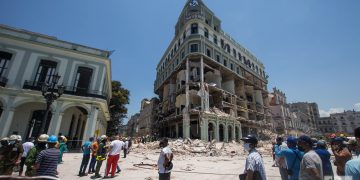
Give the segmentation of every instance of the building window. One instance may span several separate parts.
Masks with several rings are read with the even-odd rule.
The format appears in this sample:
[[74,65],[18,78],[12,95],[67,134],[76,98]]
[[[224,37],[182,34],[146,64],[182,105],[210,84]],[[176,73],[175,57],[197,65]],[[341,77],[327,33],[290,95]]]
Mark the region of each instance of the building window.
[[42,83],[50,83],[52,80],[53,75],[54,75],[56,70],[57,62],[46,60],[41,60],[38,68],[37,71],[35,78],[35,83],[38,83],[38,85],[42,85]]
[[198,44],[191,44],[190,47],[190,52],[198,52]]
[[226,68],[227,66],[227,60],[224,59],[223,64]]
[[240,74],[240,68],[238,66],[236,69],[237,74]]
[[205,28],[204,31],[204,36],[207,38],[209,38],[209,32],[207,28]]
[[214,33],[214,42],[217,46],[217,37]]
[[11,60],[12,56],[12,54],[10,53],[5,52],[1,51],[0,52],[0,77],[4,76],[5,73],[8,67],[9,61]]
[[181,44],[180,41],[180,40],[179,38],[178,43],[179,49]]
[[229,44],[226,44],[225,47],[226,51],[230,54],[230,49],[231,49]]
[[238,53],[238,58],[241,63],[242,59],[241,53]]
[[191,34],[198,34],[198,24],[197,23],[193,23],[192,25],[191,23]]
[[183,41],[185,41],[186,36],[186,32],[187,31],[183,32]]
[[185,57],[185,51],[182,51],[181,54],[181,59],[184,59]]
[[216,61],[220,63],[220,56],[218,55],[216,55]]
[[224,41],[225,40],[221,39],[221,48],[224,48]]
[[207,56],[210,57],[211,57],[211,51],[212,50],[208,49],[206,51]]
[[88,91],[90,87],[91,80],[93,71],[93,69],[86,67],[78,67],[77,73],[75,78],[74,87],[75,92],[78,93],[83,94],[88,93]]
[[233,64],[230,64],[230,69],[233,70],[234,68],[233,69]]
[[259,72],[258,67],[256,64],[256,69],[255,67],[257,74]]
[[236,58],[237,53],[235,49],[233,47],[233,56]]

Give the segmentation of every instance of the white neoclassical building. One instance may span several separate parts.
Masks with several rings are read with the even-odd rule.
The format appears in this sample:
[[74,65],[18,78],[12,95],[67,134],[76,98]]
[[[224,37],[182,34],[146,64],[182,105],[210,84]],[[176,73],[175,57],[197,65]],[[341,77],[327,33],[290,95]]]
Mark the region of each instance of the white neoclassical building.
[[10,27],[4,25],[0,25],[0,137],[8,136],[13,133],[17,133],[24,138],[38,136],[42,131],[41,126],[46,108],[46,102],[41,92],[42,83],[50,83],[53,77],[57,72],[61,76],[58,84],[65,86],[64,94],[52,104],[45,125],[48,134],[58,135],[60,133],[71,138],[84,139],[95,135],[95,132],[105,133],[107,124],[110,117],[108,107],[108,103],[111,97],[111,61],[109,58],[110,52],[69,42],[63,41],[53,37]]

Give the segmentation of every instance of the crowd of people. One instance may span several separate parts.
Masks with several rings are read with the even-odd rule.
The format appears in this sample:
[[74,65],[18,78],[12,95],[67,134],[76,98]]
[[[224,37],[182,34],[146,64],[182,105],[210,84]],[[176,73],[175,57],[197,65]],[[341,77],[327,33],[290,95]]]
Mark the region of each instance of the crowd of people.
[[[282,180],[322,180],[335,179],[336,175],[345,180],[360,180],[360,126],[354,130],[354,138],[350,139],[344,136],[338,136],[334,135],[327,141],[322,139],[318,140],[305,135],[296,138],[291,136],[287,137],[277,137],[273,147],[274,162],[273,166],[278,167]],[[66,138],[62,136],[59,137],[52,135],[41,134],[37,139],[29,138],[26,143],[21,144],[21,137],[17,135],[13,135],[1,139],[0,156],[0,175],[12,175],[14,169],[19,168],[19,176],[23,176],[23,168],[26,164],[25,176],[43,176],[58,177],[57,165],[62,162],[63,153],[67,151]],[[86,176],[94,173],[94,178],[111,178],[115,177],[115,173],[120,173],[119,159],[122,152],[125,159],[133,142],[142,142],[147,138],[134,139],[117,136],[107,137],[105,134],[97,138],[92,137],[87,141],[82,144],[81,149],[83,154],[78,176]],[[249,153],[246,159],[244,173],[239,175],[239,180],[266,180],[266,170],[262,156],[257,150],[258,140],[256,136],[251,135],[242,138],[244,150]],[[173,154],[166,138],[160,141],[159,146],[161,150],[158,160],[157,165],[160,180],[170,180],[171,175]],[[106,161],[105,175],[101,176],[100,170],[104,161]],[[335,173],[332,169],[332,163],[337,168]],[[334,161],[331,160],[331,154],[334,154]]]
[[[33,138],[29,138],[26,142],[22,144],[21,136],[13,134],[9,138],[5,137],[0,140],[1,144],[0,151],[0,176],[3,175],[11,176],[18,167],[19,176],[23,176],[24,164],[26,167],[25,176],[30,177],[36,176],[37,177],[44,176],[57,178],[59,173],[57,170],[57,165],[63,162],[63,153],[68,151],[66,143],[67,141],[66,137],[62,136],[58,137],[53,135],[49,136],[45,134],[40,135],[37,139]],[[95,173],[96,178],[102,177],[100,174],[100,170],[103,161],[107,159],[105,175],[104,177],[115,177],[115,172],[119,173],[121,170],[118,164],[119,157],[122,150],[125,159],[131,145],[131,139],[126,138],[122,138],[118,136],[108,137],[104,134],[99,138],[94,138],[92,137],[81,146],[83,156],[78,176],[84,176]]]
[[[333,179],[337,176],[343,179],[360,180],[360,160],[359,156],[360,148],[360,126],[354,130],[355,139],[349,139],[343,135],[337,136],[333,134],[328,141],[315,139],[305,135],[298,137],[300,138],[288,137],[285,141],[282,137],[278,137],[273,145],[273,150],[274,166],[278,167],[282,180],[312,180]],[[333,163],[336,168],[336,173],[333,172],[331,158],[331,152],[334,156],[334,160]]]

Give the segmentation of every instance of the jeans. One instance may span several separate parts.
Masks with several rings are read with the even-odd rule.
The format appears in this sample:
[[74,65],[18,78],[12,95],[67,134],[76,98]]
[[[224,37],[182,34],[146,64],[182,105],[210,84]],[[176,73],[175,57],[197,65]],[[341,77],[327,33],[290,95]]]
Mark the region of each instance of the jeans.
[[111,168],[111,177],[114,177],[115,175],[115,173],[117,165],[120,155],[118,154],[116,155],[108,155],[108,157],[106,169],[105,176],[109,176],[108,175],[110,171]]
[[288,178],[287,169],[285,168],[279,167],[279,169],[281,177],[282,180],[288,180]]
[[88,173],[93,172],[95,172],[96,156],[92,156],[91,159],[88,171]]
[[159,180],[170,180],[171,172],[167,173],[159,173]]
[[124,148],[123,150],[123,154],[124,154],[123,158],[126,158],[127,153],[127,149]]
[[89,162],[90,156],[90,154],[84,154],[83,157],[80,168],[79,174],[85,174],[86,169]]

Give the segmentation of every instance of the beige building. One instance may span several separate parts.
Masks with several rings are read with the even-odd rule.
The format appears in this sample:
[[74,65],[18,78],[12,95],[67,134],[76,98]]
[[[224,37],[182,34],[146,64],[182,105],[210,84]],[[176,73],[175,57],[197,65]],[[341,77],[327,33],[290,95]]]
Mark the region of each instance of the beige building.
[[298,118],[301,123],[300,125],[300,129],[302,129],[304,133],[314,135],[319,134],[316,121],[320,118],[319,113],[318,105],[316,103],[300,102],[295,102],[297,103],[293,103],[289,104],[289,105],[291,112],[292,112],[296,113],[296,117]]
[[273,88],[273,93],[272,91],[269,95],[270,100],[269,106],[272,117],[272,125],[274,130],[278,133],[283,134],[283,133],[288,134],[290,130],[294,127],[292,113],[289,108],[286,101],[286,94],[279,90],[280,89]]
[[345,111],[341,113],[338,113],[330,114],[330,117],[322,117],[317,120],[317,125],[319,130],[324,134],[341,133],[345,133],[352,136],[353,135],[353,131],[356,127],[360,127],[360,112],[354,111]]
[[[46,107],[46,102],[41,92],[41,88],[44,83],[50,83],[55,74],[61,75],[58,85],[65,85],[64,94],[51,105],[49,115],[45,125],[45,130],[50,134],[58,135],[60,133],[71,138],[85,139],[93,135],[97,129],[101,133],[105,133],[109,117],[108,103],[111,96],[111,65],[109,57],[110,52],[77,44],[60,40],[54,37],[5,26],[0,24],[0,105],[1,109],[0,126],[0,136],[4,137],[16,132],[24,138],[34,136],[38,136],[43,130],[41,127]],[[55,85],[55,90],[59,87]]]
[[161,135],[166,137],[173,133],[176,137],[195,138],[206,140],[216,139],[222,141],[238,140],[243,135],[256,132],[267,124],[267,114],[268,106],[267,77],[264,65],[250,52],[223,31],[220,19],[200,0],[188,0],[185,5],[178,19],[175,29],[175,35],[160,61],[157,67],[157,75],[154,90],[160,99],[159,112],[160,116],[158,123]]

